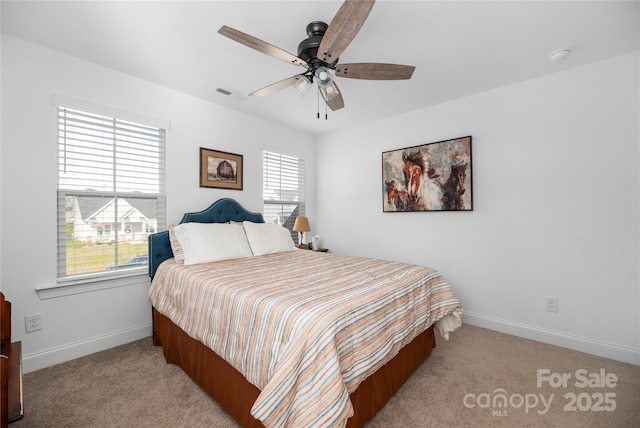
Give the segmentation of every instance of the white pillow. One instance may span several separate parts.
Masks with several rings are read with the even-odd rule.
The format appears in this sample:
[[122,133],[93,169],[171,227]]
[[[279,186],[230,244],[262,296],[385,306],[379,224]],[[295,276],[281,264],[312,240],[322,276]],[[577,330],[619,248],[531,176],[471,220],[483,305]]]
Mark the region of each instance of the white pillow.
[[272,253],[296,250],[295,245],[290,235],[290,231],[283,227],[272,223],[255,223],[244,220],[243,224],[249,244],[254,256],[257,256]]
[[252,253],[242,226],[220,223],[183,223],[173,228],[173,232],[183,248],[184,254],[184,264],[186,265],[239,258],[246,257],[251,257]]

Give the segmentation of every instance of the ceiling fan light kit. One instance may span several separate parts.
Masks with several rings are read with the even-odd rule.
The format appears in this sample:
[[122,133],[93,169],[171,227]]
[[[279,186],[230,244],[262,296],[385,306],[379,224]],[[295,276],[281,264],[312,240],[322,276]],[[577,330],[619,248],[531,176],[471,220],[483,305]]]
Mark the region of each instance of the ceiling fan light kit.
[[294,85],[294,87],[298,93],[299,94],[304,97],[310,90],[312,86],[312,82],[305,76],[303,76],[298,79]]
[[306,28],[307,38],[298,45],[297,56],[275,46],[242,32],[226,26],[221,27],[217,32],[239,43],[275,58],[307,69],[302,73],[269,85],[250,94],[252,96],[264,96],[292,85],[303,96],[307,93],[315,81],[326,105],[334,111],[344,108],[344,100],[335,80],[338,77],[371,80],[393,80],[410,79],[416,67],[406,65],[377,63],[355,63],[338,65],[339,57],[352,41],[366,20],[376,0],[345,0],[329,25],[321,21],[310,22]]
[[324,66],[319,66],[316,70],[314,74],[317,81],[318,86],[322,88],[328,88],[333,84],[334,78],[333,74],[330,69]]
[[327,103],[340,95],[339,91],[332,86],[329,86],[325,87],[319,86],[319,90],[323,97]]

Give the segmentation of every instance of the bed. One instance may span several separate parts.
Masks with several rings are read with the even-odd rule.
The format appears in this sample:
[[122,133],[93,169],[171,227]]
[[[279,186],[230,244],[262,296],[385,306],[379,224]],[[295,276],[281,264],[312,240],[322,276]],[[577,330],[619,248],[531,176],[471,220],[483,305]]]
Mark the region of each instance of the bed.
[[[248,211],[233,199],[223,198],[201,212],[185,214],[178,226],[149,236],[149,274],[152,279],[149,295],[153,314],[153,344],[162,347],[166,362],[178,365],[209,395],[243,427],[284,427],[288,426],[359,427],[375,415],[429,355],[435,344],[435,330],[445,338],[462,324],[462,307],[444,278],[434,269],[373,259],[349,257],[298,249],[280,226],[265,224],[261,214]],[[211,250],[199,251],[214,240],[218,243]],[[249,253],[240,241],[240,235],[248,242]]]

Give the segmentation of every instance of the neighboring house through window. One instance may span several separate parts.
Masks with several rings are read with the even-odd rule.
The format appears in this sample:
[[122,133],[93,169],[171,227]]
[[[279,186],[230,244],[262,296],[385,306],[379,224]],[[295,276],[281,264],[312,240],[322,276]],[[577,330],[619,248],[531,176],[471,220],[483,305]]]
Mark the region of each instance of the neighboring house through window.
[[297,242],[297,232],[292,231],[296,217],[305,215],[305,159],[273,152],[263,151],[263,213],[266,223],[275,223],[283,226],[291,231],[292,238]]
[[82,110],[60,99],[54,99],[58,109],[58,278],[80,278],[84,275],[94,276],[106,272],[147,266],[147,236],[165,227],[165,129],[119,117],[118,112],[111,113],[106,109],[88,107]]

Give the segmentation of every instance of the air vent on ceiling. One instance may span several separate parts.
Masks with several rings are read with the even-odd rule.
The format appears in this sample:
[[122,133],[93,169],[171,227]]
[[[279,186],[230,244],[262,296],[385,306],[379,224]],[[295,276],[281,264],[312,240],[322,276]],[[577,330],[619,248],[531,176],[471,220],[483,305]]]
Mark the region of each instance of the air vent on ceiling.
[[245,100],[248,98],[247,96],[234,91],[233,91],[218,87],[218,88],[215,89],[215,91],[223,95],[239,100]]

